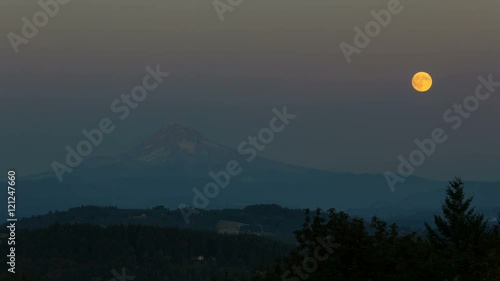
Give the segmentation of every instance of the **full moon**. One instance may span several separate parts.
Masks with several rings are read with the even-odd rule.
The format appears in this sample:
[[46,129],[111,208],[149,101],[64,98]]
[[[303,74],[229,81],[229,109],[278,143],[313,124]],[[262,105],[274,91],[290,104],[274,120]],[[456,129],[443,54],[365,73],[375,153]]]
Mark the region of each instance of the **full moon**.
[[412,85],[416,91],[421,92],[425,92],[429,90],[431,88],[432,84],[432,79],[430,75],[428,73],[424,72],[418,72],[413,76],[412,81]]

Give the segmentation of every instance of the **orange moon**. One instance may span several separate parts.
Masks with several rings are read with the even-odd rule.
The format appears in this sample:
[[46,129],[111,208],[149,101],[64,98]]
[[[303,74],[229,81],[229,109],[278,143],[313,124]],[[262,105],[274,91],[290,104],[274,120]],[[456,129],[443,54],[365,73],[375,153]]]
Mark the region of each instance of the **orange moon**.
[[428,73],[424,72],[418,72],[413,76],[412,81],[412,85],[415,90],[419,92],[426,92],[431,88],[432,84],[432,78]]

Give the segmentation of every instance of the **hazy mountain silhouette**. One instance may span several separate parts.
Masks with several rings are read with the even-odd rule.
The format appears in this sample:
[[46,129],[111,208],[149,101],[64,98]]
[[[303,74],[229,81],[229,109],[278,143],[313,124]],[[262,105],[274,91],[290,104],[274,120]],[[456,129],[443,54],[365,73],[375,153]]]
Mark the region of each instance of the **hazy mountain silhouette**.
[[[55,209],[65,209],[76,206],[92,204],[97,205],[111,205],[126,208],[142,208],[160,205],[175,208],[181,203],[193,205],[194,187],[203,193],[203,187],[214,180],[208,175],[210,171],[217,172],[225,169],[228,161],[235,160],[243,167],[241,174],[231,177],[228,186],[220,189],[218,196],[209,200],[207,208],[240,207],[252,204],[274,203],[293,208],[315,207],[345,209],[359,209],[368,208],[377,209],[385,213],[396,213],[414,212],[436,208],[444,194],[446,183],[411,176],[392,193],[382,175],[356,174],[345,174],[300,167],[257,157],[249,163],[234,149],[216,143],[205,138],[194,129],[171,123],[146,138],[130,150],[116,157],[95,157],[86,160],[70,174],[64,174],[64,182],[60,183],[52,172],[19,179],[18,202],[20,215],[40,214]],[[475,202],[483,207],[500,206],[500,183],[468,182],[468,191],[477,196]]]

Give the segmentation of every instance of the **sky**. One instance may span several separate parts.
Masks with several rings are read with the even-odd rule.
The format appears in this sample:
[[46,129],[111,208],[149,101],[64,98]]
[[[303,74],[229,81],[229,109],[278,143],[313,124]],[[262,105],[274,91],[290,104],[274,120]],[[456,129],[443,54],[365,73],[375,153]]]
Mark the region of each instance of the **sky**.
[[[51,161],[64,157],[64,147],[81,139],[81,130],[96,127],[99,120],[108,115],[110,102],[140,83],[147,66],[159,65],[171,74],[98,148],[94,155],[115,155],[126,150],[168,122],[173,121],[195,128],[214,141],[233,147],[264,126],[271,115],[272,108],[286,106],[298,115],[297,120],[262,153],[264,157],[299,165],[341,172],[378,173],[398,168],[398,155],[408,155],[415,147],[413,140],[431,137],[432,129],[446,127],[450,137],[415,173],[428,178],[445,179],[458,175],[470,180],[499,180],[500,143],[500,90],[480,105],[458,130],[452,131],[443,119],[443,112],[475,92],[478,76],[491,74],[500,82],[500,38],[497,33],[500,22],[500,2],[491,0],[473,1],[401,1],[402,12],[392,16],[390,23],[348,64],[339,46],[342,42],[353,44],[356,25],[362,28],[373,19],[369,11],[386,9],[389,1],[255,0],[242,2],[221,21],[211,1],[130,1],[70,1],[26,44],[19,45],[19,53],[15,53],[7,36],[11,32],[21,35],[22,17],[31,18],[40,8],[35,1],[8,1],[0,2],[0,32],[4,38],[0,43],[0,169],[17,168],[21,173],[28,174],[49,170]],[[433,77],[434,87],[424,95],[413,91],[410,82],[412,75],[419,71],[428,71]]]

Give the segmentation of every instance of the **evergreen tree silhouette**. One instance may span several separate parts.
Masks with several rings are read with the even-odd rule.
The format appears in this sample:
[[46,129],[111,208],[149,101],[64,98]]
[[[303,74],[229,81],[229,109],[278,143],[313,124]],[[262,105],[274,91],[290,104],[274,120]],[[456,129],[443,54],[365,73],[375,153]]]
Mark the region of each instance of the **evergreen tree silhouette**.
[[433,229],[429,224],[425,224],[428,239],[430,243],[436,246],[442,247],[451,245],[455,250],[462,251],[469,246],[477,244],[487,233],[487,225],[483,214],[476,213],[475,208],[470,206],[474,198],[472,197],[465,199],[464,184],[460,178],[456,178],[448,184],[447,196],[442,207],[443,216],[434,215],[434,222],[437,228]]

